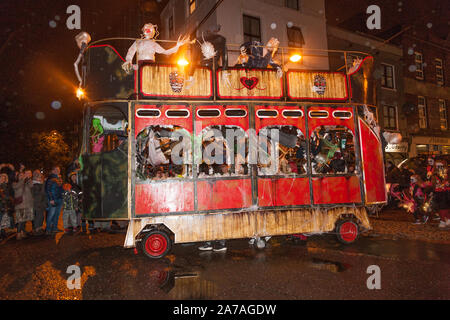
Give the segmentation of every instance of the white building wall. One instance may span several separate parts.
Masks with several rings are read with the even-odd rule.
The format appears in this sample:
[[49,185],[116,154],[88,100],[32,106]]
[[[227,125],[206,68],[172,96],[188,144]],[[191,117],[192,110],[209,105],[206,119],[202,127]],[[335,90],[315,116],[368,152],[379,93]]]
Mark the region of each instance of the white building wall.
[[[327,52],[307,52],[307,48],[327,50],[327,43],[326,26],[324,0],[300,0],[300,10],[285,8],[285,0],[224,0],[216,11],[200,29],[196,36],[201,37],[201,32],[217,25],[221,25],[221,34],[226,37],[228,43],[238,46],[244,42],[243,29],[243,14],[260,18],[262,42],[266,43],[272,36],[278,38],[282,47],[288,47],[287,28],[287,23],[291,21],[294,26],[301,28],[305,41],[302,65],[289,63],[288,68],[325,70],[329,68]],[[216,0],[198,0],[197,7],[193,15],[189,16],[187,6],[188,0],[170,0],[160,17],[164,24],[168,21],[170,8],[176,8],[179,12],[180,6],[184,6],[185,17],[173,17],[179,24],[183,24],[184,28],[176,30],[175,35],[190,33],[195,27],[206,15],[216,2]],[[230,67],[235,61],[238,54],[230,51],[229,60]],[[168,33],[164,32],[162,36],[167,37]],[[276,28],[271,28],[274,23]],[[287,54],[284,61],[288,60]],[[279,55],[278,60],[282,59]]]

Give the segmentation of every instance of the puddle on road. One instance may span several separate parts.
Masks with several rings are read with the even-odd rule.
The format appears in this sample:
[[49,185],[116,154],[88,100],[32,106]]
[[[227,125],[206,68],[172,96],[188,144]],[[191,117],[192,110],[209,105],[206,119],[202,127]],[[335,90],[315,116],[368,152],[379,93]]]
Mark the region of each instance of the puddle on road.
[[354,243],[350,245],[344,245],[332,240],[323,237],[321,238],[315,238],[312,242],[313,248],[322,249],[329,249],[356,254],[377,256],[402,260],[425,261],[439,261],[450,264],[450,246],[445,244],[431,243],[415,240],[407,240],[401,239],[397,240],[383,239],[377,239],[365,237],[361,237]]

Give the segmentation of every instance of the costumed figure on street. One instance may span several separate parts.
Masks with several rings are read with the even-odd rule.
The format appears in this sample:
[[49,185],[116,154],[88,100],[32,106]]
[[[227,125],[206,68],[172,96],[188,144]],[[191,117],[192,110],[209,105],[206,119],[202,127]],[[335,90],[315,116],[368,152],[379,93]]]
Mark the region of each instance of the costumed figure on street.
[[169,55],[176,53],[178,49],[189,41],[189,37],[179,37],[176,45],[170,49],[165,49],[158,44],[155,40],[159,34],[157,30],[157,26],[150,23],[148,23],[143,26],[142,30],[143,34],[141,39],[136,40],[129,49],[126,56],[126,62],[121,66],[127,73],[131,73],[132,69],[136,70],[137,66],[132,64],[133,57],[137,52],[137,61],[148,61],[155,62],[155,53]]

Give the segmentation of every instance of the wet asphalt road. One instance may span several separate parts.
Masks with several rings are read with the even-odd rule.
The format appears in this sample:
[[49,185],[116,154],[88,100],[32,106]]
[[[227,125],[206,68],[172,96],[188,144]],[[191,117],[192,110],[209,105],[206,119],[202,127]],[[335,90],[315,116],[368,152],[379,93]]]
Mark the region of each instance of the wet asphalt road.
[[[60,234],[52,238],[32,238],[19,241],[12,239],[0,245],[0,299],[233,299],[271,299],[275,300],[308,299],[450,299],[450,245],[407,240],[390,240],[362,237],[353,245],[345,246],[338,243],[333,235],[310,237],[306,245],[295,243],[283,237],[272,238],[265,249],[260,250],[250,246],[246,240],[227,241],[228,249],[225,253],[213,252],[201,252],[197,250],[198,244],[175,245],[170,255],[160,260],[150,260],[142,255],[135,255],[133,250],[122,248],[125,233],[114,234],[102,234],[69,236]],[[381,273],[381,290],[369,290],[366,284],[368,276],[367,268],[372,265],[380,266]],[[70,274],[66,272],[69,265],[79,265],[81,272],[80,289],[68,290],[67,283]]]

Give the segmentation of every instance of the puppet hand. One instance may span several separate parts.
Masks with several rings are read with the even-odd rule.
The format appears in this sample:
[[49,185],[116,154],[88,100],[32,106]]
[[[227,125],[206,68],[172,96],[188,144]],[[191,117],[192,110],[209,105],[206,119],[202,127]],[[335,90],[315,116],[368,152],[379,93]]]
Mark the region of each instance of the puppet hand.
[[130,74],[131,73],[133,69],[132,62],[130,61],[126,61],[126,62],[122,64],[122,69],[128,74]]
[[283,72],[280,66],[279,68],[278,66],[277,71],[277,76],[278,78],[282,78],[283,74]]
[[180,35],[177,41],[177,46],[182,46],[190,41],[190,37],[188,36],[181,37],[181,35]]

